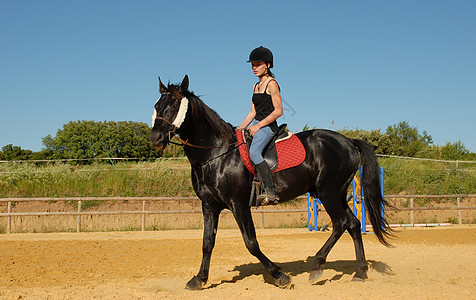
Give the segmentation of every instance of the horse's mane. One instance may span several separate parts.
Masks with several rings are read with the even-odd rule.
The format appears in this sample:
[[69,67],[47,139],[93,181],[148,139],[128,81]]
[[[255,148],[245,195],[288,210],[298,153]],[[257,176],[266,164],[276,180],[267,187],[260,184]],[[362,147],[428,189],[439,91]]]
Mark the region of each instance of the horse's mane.
[[[220,117],[218,113],[209,107],[197,96],[192,92],[187,90],[181,93],[184,96],[189,100],[189,113],[194,116],[199,117],[205,120],[213,131],[221,138],[226,141],[232,140],[233,136],[233,126],[225,121]],[[178,90],[180,86],[168,85],[168,90],[173,92]]]

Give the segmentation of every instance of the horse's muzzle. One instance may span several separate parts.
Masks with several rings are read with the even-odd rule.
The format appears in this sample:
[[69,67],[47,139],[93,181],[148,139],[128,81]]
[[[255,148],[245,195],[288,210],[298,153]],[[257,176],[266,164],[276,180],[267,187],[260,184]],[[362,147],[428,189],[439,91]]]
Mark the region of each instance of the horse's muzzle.
[[165,135],[160,132],[156,132],[152,131],[150,134],[149,139],[152,144],[156,149],[160,150],[164,149],[168,142],[166,139]]

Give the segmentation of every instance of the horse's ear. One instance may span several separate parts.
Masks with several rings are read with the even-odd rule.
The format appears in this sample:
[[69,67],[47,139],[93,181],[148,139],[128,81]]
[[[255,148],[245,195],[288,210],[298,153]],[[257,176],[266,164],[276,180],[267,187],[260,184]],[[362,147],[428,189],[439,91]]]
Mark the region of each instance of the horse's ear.
[[185,76],[181,84],[180,89],[181,87],[181,92],[184,92],[188,90],[189,84],[189,80],[188,75],[185,75]]
[[158,77],[159,81],[159,92],[162,94],[168,93],[168,91],[164,84],[161,82],[160,77],[160,76]]

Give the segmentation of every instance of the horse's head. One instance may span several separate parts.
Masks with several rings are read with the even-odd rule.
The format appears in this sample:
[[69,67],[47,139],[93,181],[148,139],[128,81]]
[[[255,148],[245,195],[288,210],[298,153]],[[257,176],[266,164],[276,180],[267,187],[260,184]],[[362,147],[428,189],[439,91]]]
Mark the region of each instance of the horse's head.
[[161,96],[157,101],[154,108],[154,113],[152,119],[152,130],[150,134],[150,140],[154,147],[161,149],[165,147],[169,143],[170,139],[180,128],[185,119],[190,101],[183,95],[188,92],[189,79],[186,74],[180,85],[170,85],[167,87],[162,83],[159,76],[159,89]]

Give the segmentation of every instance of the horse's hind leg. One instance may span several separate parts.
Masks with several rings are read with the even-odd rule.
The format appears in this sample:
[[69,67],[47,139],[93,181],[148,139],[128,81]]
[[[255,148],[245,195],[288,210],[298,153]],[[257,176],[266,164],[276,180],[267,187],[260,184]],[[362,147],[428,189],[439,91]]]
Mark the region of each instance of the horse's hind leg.
[[279,267],[277,266],[264,255],[261,251],[257,240],[256,235],[255,229],[250,209],[246,206],[247,207],[238,207],[233,210],[233,213],[241,232],[246,246],[250,253],[254,256],[261,262],[268,272],[275,280],[275,285],[281,288],[288,288],[291,283],[291,277],[281,272]]
[[202,251],[202,261],[200,269],[197,275],[192,278],[186,285],[186,289],[193,290],[201,290],[208,280],[209,272],[210,261],[213,248],[214,248],[216,236],[219,217],[221,210],[220,208],[210,207],[206,202],[202,202],[202,207],[204,222],[204,229]]
[[347,230],[353,239],[356,254],[357,270],[352,280],[355,281],[362,281],[367,278],[368,265],[366,261],[365,256],[361,232],[361,223],[354,215],[343,197],[341,202],[336,199],[326,206],[326,210],[331,218],[333,225],[333,232],[322,248],[317,252],[309,277],[309,281],[315,284],[323,272],[323,266],[325,265],[327,256],[332,248],[344,232]]
[[347,205],[346,209],[346,213],[350,221],[350,225],[347,229],[353,240],[355,249],[357,266],[356,273],[351,281],[362,281],[367,278],[368,265],[365,258],[365,254],[363,244],[361,230],[361,224],[359,220],[355,216]]
[[[334,197],[323,197],[319,200],[325,205],[326,210],[330,217],[332,222],[333,230],[331,235],[322,247],[317,253],[309,275],[309,283],[316,283],[323,272],[323,268],[326,262],[326,258],[333,247],[348,227],[349,225],[348,218],[340,200],[342,197],[338,198]],[[345,195],[344,198],[344,203],[345,201]]]

